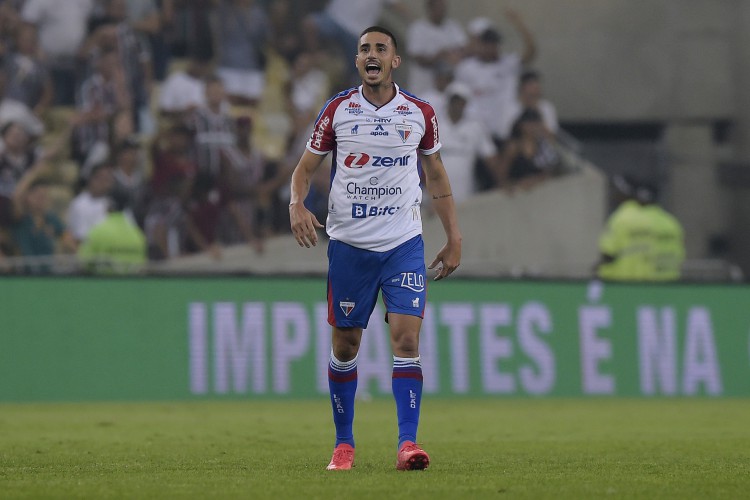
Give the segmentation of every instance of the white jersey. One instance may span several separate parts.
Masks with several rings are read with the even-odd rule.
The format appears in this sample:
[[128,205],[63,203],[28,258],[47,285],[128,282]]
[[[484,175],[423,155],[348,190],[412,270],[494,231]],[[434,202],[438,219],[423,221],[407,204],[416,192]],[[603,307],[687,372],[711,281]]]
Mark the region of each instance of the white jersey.
[[316,121],[307,149],[316,154],[324,155],[332,151],[333,157],[326,229],[330,238],[364,249],[381,252],[392,249],[422,232],[420,209],[422,195],[418,165],[418,152],[427,155],[437,152],[440,148],[437,120],[433,109],[428,103],[401,90],[396,86],[396,96],[385,105],[378,107],[365,100],[360,86],[337,94],[323,108]]

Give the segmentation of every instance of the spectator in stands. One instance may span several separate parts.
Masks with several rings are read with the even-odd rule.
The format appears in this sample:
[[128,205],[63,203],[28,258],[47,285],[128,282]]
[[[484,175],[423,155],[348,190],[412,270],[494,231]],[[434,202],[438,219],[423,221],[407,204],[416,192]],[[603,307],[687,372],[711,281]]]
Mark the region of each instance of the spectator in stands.
[[[36,171],[41,164],[48,164],[52,160],[56,159],[65,145],[69,142],[72,125],[65,127],[59,134],[57,140],[50,144],[43,150],[36,145],[36,138],[31,135],[20,122],[9,122],[0,129],[0,136],[3,140],[0,144],[0,227],[8,227],[13,221],[13,209],[12,202],[13,194],[22,178],[31,171]],[[75,120],[74,116],[71,121]]]
[[412,62],[409,69],[408,80],[408,88],[410,92],[421,96],[433,88],[435,68],[442,64],[457,65],[464,56],[467,39],[465,32],[459,23],[447,16],[447,0],[425,0],[427,14],[426,18],[419,19],[410,25],[407,31],[406,47]]
[[21,11],[21,16],[24,21],[36,25],[39,31],[39,37],[45,63],[50,72],[54,87],[54,104],[70,106],[74,104],[77,85],[79,81],[76,69],[78,50],[86,36],[88,20],[93,11],[94,5],[94,0],[67,0],[63,3],[58,0],[26,0]]
[[197,175],[192,186],[192,191],[187,210],[187,234],[186,249],[187,253],[206,252],[216,259],[220,259],[223,254],[218,240],[219,226],[223,202],[220,192],[215,186],[214,179],[208,174],[204,172]]
[[554,144],[547,135],[540,113],[535,110],[525,110],[515,122],[510,138],[501,155],[501,161],[499,170],[502,181],[507,187],[529,189],[553,175],[558,173],[562,165],[562,160]]
[[309,52],[301,52],[294,59],[289,80],[288,99],[288,107],[292,121],[292,136],[308,131],[309,124],[313,122],[318,112],[330,93],[330,82],[327,74],[316,65],[315,55]]
[[495,23],[490,19],[483,16],[473,18],[473,19],[467,23],[467,29],[468,38],[467,51],[467,56],[477,56],[479,52],[479,48],[480,42],[479,37],[488,29],[495,28]]
[[211,61],[196,57],[188,59],[186,69],[172,72],[165,81],[160,90],[159,105],[162,116],[179,120],[187,119],[189,113],[206,104],[205,95],[205,79],[211,72]]
[[22,103],[28,107],[36,117],[42,118],[44,114],[52,102],[54,93],[50,76],[44,65],[38,56],[38,43],[36,26],[29,24],[23,23],[18,26],[15,49],[6,60],[4,69],[5,73],[5,99],[11,99]]
[[266,45],[270,37],[270,24],[264,8],[253,0],[219,0],[218,15],[220,29],[217,34],[218,46],[218,66],[217,73],[223,80],[231,102],[236,105],[256,105],[262,95],[265,87]]
[[118,54],[119,64],[130,96],[132,119],[136,130],[142,130],[148,133],[152,131],[153,125],[149,109],[152,80],[151,53],[146,43],[131,26],[128,20],[128,13],[126,0],[105,0],[105,16],[98,20],[98,25],[83,45],[80,51],[82,55],[95,63],[102,52],[109,51],[114,51]]
[[[26,257],[51,257],[56,253],[58,246],[62,252],[74,252],[76,248],[76,242],[57,215],[50,210],[49,184],[40,178],[46,166],[40,162],[24,176],[19,182],[16,190],[13,195],[14,215],[14,223],[12,229],[13,242],[19,255]],[[52,271],[49,260],[38,262],[33,262],[26,267],[26,271],[35,274],[42,273],[46,274]]]
[[226,201],[224,218],[227,222],[227,230],[222,236],[222,241],[229,243],[244,242],[251,244],[260,252],[263,248],[263,239],[270,231],[270,226],[262,224],[259,227],[258,220],[262,223],[266,220],[261,217],[261,210],[271,210],[271,204],[275,191],[265,181],[267,161],[259,150],[252,145],[252,120],[248,117],[242,117],[237,120],[236,133],[237,146],[224,149],[225,159],[223,166],[221,189],[222,196]]
[[393,9],[403,18],[408,20],[413,16],[403,0],[330,0],[325,8],[306,17],[303,23],[304,44],[307,50],[314,51],[319,49],[322,40],[328,41],[333,50],[342,51],[345,85],[350,85],[358,84],[359,79],[354,62],[354,53],[350,53],[349,47],[357,47],[360,33],[365,28],[376,24],[382,13],[383,7],[387,6]]
[[613,181],[622,202],[609,218],[599,241],[601,259],[597,267],[597,274],[601,279],[617,281],[671,281],[679,279],[682,265],[685,257],[684,232],[678,220],[657,204],[658,188],[652,183],[623,176],[616,176]]
[[[168,54],[165,36],[165,25],[163,16],[164,8],[158,0],[127,0],[127,18],[130,25],[146,44],[151,55],[151,74],[155,81],[163,81],[166,76],[168,60]],[[168,15],[172,12],[173,1],[170,0],[166,8]]]
[[290,64],[301,50],[301,41],[299,21],[299,14],[296,12],[292,12],[292,6],[290,0],[275,0],[268,5],[268,11],[271,34],[270,47]]
[[206,105],[198,108],[193,112],[188,121],[188,125],[194,132],[194,159],[200,172],[208,172],[216,179],[220,173],[222,158],[222,149],[235,146],[235,138],[234,121],[229,114],[225,86],[220,78],[213,76],[207,79],[205,89]]
[[[77,107],[80,112],[76,134],[74,157],[83,165],[81,176],[85,178],[88,174],[88,169],[98,161],[93,161],[93,156],[97,156],[99,160],[107,157],[112,129],[111,125],[118,117],[131,125],[125,124],[125,128],[132,128],[131,117],[132,105],[124,74],[120,65],[118,54],[113,49],[100,54],[96,62],[96,71],[88,78],[84,82],[81,88]],[[96,152],[95,145],[99,150],[104,149],[104,153]]]
[[177,57],[192,56],[207,60],[213,59],[215,55],[215,27],[216,21],[215,17],[217,0],[174,0],[172,6],[164,5],[162,14],[171,29],[169,44],[170,53]]
[[17,30],[21,23],[20,10],[25,0],[5,0],[0,2],[0,59],[4,59],[7,55],[12,47]]
[[454,79],[454,73],[453,66],[447,63],[438,63],[433,69],[433,86],[428,90],[419,95],[431,104],[441,124],[447,119],[447,99],[446,90]]
[[465,116],[465,108],[472,97],[470,88],[461,82],[454,82],[447,87],[446,94],[448,102],[447,107],[447,115],[440,123],[441,141],[442,145],[441,152],[446,170],[451,180],[452,193],[456,204],[461,204],[480,190],[476,179],[475,166],[480,159],[493,180],[493,185],[497,185],[499,181],[500,162],[495,145],[485,128],[482,124]]
[[86,239],[91,229],[105,219],[108,212],[109,199],[114,183],[112,167],[106,162],[93,168],[85,187],[71,202],[68,212],[68,223],[74,238],[80,243]]
[[13,195],[20,180],[39,160],[38,153],[32,144],[30,136],[18,122],[9,122],[0,129],[0,136],[2,140],[0,147],[0,228],[10,228],[14,221]]
[[147,184],[143,165],[144,161],[140,143],[137,138],[133,136],[120,142],[115,150],[113,170],[114,183],[111,196],[117,196],[121,210],[130,213],[136,222],[142,223],[144,216]]
[[193,180],[198,170],[190,152],[193,141],[193,132],[185,126],[176,125],[156,136],[152,148],[154,170],[151,178],[149,206],[144,221],[144,230],[147,239],[149,259],[160,260],[178,256],[183,252],[187,225],[185,207],[189,199],[192,189]]
[[509,136],[513,124],[520,115],[527,109],[532,109],[539,112],[546,130],[550,136],[555,136],[558,132],[559,126],[556,109],[553,103],[543,97],[543,94],[540,73],[530,70],[522,73],[520,78],[517,97],[507,114],[508,122],[504,127],[502,133],[504,137]]
[[4,125],[0,131],[2,142],[0,146],[0,196],[10,199],[21,177],[40,160],[40,156],[32,141],[32,138],[22,125],[16,122],[11,122]]
[[144,234],[128,214],[129,200],[125,192],[115,192],[110,199],[109,211],[105,219],[91,229],[87,239],[78,249],[78,257],[88,272],[125,274],[140,271],[146,262],[146,240]]
[[472,89],[473,97],[467,110],[470,116],[483,122],[499,144],[508,137],[502,137],[502,127],[507,121],[506,117],[516,98],[518,83],[523,64],[529,64],[536,56],[536,47],[534,39],[519,13],[508,8],[506,16],[520,34],[525,45],[522,55],[515,53],[503,53],[502,48],[502,39],[500,33],[493,27],[486,28],[479,36],[475,55],[461,62],[456,69],[455,78],[467,84]]

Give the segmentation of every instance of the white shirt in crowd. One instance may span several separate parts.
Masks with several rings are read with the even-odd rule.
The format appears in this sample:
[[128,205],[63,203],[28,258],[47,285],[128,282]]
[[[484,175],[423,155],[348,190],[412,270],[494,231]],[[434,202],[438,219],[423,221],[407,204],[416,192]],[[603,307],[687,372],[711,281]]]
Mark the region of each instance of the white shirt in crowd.
[[[419,19],[409,26],[407,33],[406,42],[407,51],[410,56],[421,56],[432,57],[445,50],[459,49],[465,46],[467,42],[467,36],[459,23],[451,19],[446,19],[441,25],[436,25],[425,19]],[[434,73],[432,69],[418,64],[412,60],[410,66],[408,77],[408,91],[421,97],[423,93],[434,87]]]
[[87,237],[91,229],[97,225],[105,219],[108,213],[109,199],[105,196],[94,198],[88,191],[84,190],[77,196],[71,202],[68,213],[68,223],[73,236],[79,241],[84,241]]
[[468,115],[486,125],[492,135],[502,137],[503,128],[509,120],[508,116],[516,99],[519,79],[522,70],[521,57],[516,53],[508,53],[501,56],[499,60],[491,62],[483,62],[474,57],[462,61],[457,67],[455,73],[455,79],[468,85],[472,91],[472,98],[468,104],[467,109]]
[[51,60],[57,57],[65,57],[69,58],[75,56],[86,35],[88,19],[94,8],[94,0],[27,0],[21,11],[21,18],[26,22],[37,25],[39,34],[40,45],[46,57]]
[[474,165],[477,159],[490,157],[496,154],[496,148],[484,125],[474,120],[464,117],[455,123],[448,118],[439,116],[441,143],[442,143],[441,156],[447,173],[450,180],[452,192],[455,203],[459,204],[465,201],[477,192],[474,175]]
[[161,110],[169,112],[181,112],[193,108],[197,108],[205,105],[205,84],[201,79],[195,78],[183,71],[172,74],[168,77],[160,89],[159,104]]

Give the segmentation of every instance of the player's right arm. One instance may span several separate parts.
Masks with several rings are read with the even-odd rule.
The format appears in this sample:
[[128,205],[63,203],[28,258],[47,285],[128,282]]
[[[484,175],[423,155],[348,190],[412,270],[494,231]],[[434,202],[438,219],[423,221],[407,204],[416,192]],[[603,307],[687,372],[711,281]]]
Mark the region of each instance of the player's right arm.
[[320,165],[325,155],[316,154],[306,150],[303,154],[292,175],[291,186],[291,195],[289,209],[291,228],[296,240],[300,246],[308,247],[317,245],[318,238],[316,228],[323,228],[323,226],[317,219],[304,205],[304,201],[308,194],[314,173]]

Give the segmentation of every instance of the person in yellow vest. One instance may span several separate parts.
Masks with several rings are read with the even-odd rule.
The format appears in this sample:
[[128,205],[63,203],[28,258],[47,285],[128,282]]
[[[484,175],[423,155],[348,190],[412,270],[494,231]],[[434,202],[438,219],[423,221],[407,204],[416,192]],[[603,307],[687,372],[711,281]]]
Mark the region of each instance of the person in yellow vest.
[[600,279],[614,281],[673,281],[679,279],[681,267],[685,257],[684,232],[680,222],[656,203],[658,189],[649,183],[618,175],[613,181],[624,200],[611,215],[599,240],[601,259],[597,267],[597,274]]
[[142,271],[146,262],[147,250],[146,238],[141,230],[135,223],[131,214],[126,210],[128,199],[124,193],[116,192],[112,195],[110,210],[106,218],[101,222],[92,228],[86,240],[79,248],[78,256],[86,271],[103,274],[126,274]]

